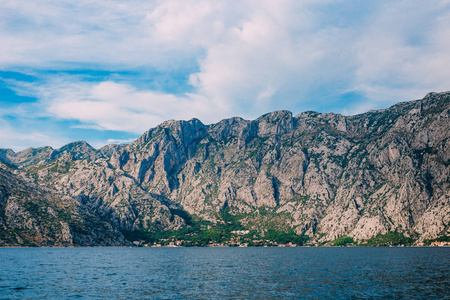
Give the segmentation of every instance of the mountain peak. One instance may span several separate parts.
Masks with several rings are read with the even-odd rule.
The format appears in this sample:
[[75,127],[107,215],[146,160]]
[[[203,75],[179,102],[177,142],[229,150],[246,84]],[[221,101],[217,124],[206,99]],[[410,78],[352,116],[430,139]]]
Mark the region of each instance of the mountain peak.
[[[422,100],[399,103],[387,109],[355,116],[306,112],[294,117],[290,111],[274,111],[249,122],[240,118],[230,118],[205,127],[197,118],[186,121],[169,120],[148,131],[129,146],[104,149],[111,155],[109,160],[88,162],[101,154],[83,141],[74,142],[54,151],[50,148],[28,149],[18,155],[4,149],[2,153],[10,155],[24,167],[13,171],[21,176],[73,199],[79,206],[90,210],[116,230],[174,230],[200,219],[223,224],[221,209],[236,217],[246,229],[263,232],[268,228],[308,235],[316,243],[329,242],[341,236],[348,236],[360,241],[382,234],[397,231],[423,240],[449,234],[450,202],[448,181],[450,164],[449,93],[429,94]],[[66,154],[71,159],[56,160]]]

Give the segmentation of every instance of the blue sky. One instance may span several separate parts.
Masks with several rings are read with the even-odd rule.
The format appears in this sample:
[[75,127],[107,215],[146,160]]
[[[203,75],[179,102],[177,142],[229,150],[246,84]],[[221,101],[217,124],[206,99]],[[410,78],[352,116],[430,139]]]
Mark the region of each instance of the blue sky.
[[420,99],[430,91],[440,92],[450,90],[450,0],[406,1],[381,1],[244,0],[240,1],[202,0],[131,1],[0,0],[0,148],[22,149],[47,145],[57,148],[71,141],[84,140],[97,148],[109,143],[128,142],[165,120],[198,118],[207,125],[235,115],[251,119],[273,110],[287,109],[295,114],[308,110],[340,113],[348,115],[386,107],[401,101]]

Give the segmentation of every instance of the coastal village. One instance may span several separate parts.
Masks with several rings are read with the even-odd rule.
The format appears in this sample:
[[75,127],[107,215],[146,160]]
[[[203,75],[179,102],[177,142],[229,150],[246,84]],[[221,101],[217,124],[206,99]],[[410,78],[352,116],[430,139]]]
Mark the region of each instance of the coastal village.
[[[221,242],[223,243],[212,242],[212,241],[208,243],[207,247],[299,247],[305,245],[298,245],[291,242],[285,244],[277,243],[277,242],[265,239],[250,239],[246,238],[242,239],[238,238],[233,238],[228,242]],[[200,246],[195,243],[185,240],[181,240],[163,239],[158,242],[153,244],[147,243],[146,244],[144,240],[134,241],[132,245],[139,247],[183,247]],[[450,247],[450,242],[441,242],[437,241],[430,244],[431,245],[426,245],[423,243],[419,243],[415,246],[422,247],[426,246],[435,247]]]
[[430,244],[430,246],[435,247],[448,247],[450,246],[450,242],[448,241],[435,241]]
[[[280,243],[267,239],[259,238],[255,235],[249,237],[250,231],[248,230],[235,230],[230,232],[232,235],[228,241],[219,242],[209,241],[206,246],[209,247],[294,247],[301,246],[291,242],[285,243]],[[132,242],[134,246],[147,247],[174,247],[205,246],[199,243],[183,239],[167,238],[165,239],[161,239],[154,243],[145,243],[145,240],[140,240]],[[226,237],[221,237],[224,239]]]
[[[236,237],[232,237],[230,241],[219,243],[211,241],[205,246],[210,247],[294,247],[305,246],[303,245],[298,245],[291,242],[285,243],[285,244],[265,239],[255,239]],[[145,240],[133,241],[133,245],[139,247],[184,247],[199,246],[203,246],[191,241],[185,240],[163,239],[155,243],[145,243]],[[442,241],[436,241],[428,245],[422,242],[417,244],[416,246],[421,247],[427,246],[432,247],[450,247],[450,242]]]
[[[205,247],[289,247],[312,246],[360,246],[366,244],[359,244],[353,241],[346,243],[337,243],[336,241],[343,239],[340,238],[332,242],[319,244],[317,242],[305,245],[304,243],[297,243],[290,241],[281,242],[255,235],[248,230],[233,230],[230,237],[221,236],[221,241],[200,241],[190,240],[188,235],[184,238],[171,237],[158,239],[153,242],[149,242],[145,240],[137,240],[133,241],[133,245],[137,247],[194,247],[198,246]],[[426,241],[413,244],[408,244],[406,245],[421,247],[450,247],[450,241]],[[392,244],[368,245],[373,246],[405,247],[405,244],[398,243],[400,244]]]

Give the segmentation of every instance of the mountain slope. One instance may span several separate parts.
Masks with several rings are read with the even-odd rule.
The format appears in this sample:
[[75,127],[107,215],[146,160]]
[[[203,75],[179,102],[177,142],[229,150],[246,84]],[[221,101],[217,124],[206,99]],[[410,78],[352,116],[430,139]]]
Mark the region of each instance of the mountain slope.
[[195,118],[189,121],[167,121],[145,133],[130,145],[116,148],[112,146],[96,150],[84,142],[76,142],[57,150],[47,147],[15,153],[10,150],[0,150],[0,159],[17,167],[15,174],[77,200],[80,205],[120,230],[152,229],[157,230],[178,229],[187,225],[186,213],[214,222],[222,222],[219,212],[225,209],[238,218],[245,228],[263,231],[272,228],[282,230],[293,229],[299,234],[307,234],[314,240],[332,240],[341,236],[350,236],[356,239],[366,239],[379,234],[397,231],[423,239],[448,233],[450,217],[450,143],[449,138],[450,118],[450,93],[429,93],[423,100],[400,103],[388,109],[347,117],[341,115],[307,112],[294,116],[288,111],[272,112],[252,121],[236,118],[227,119],[213,125],[205,125]]
[[0,169],[0,246],[79,246],[102,245],[122,245],[126,244],[124,237],[107,222],[102,221],[79,205],[78,201],[25,181],[7,170],[5,166],[1,164]]

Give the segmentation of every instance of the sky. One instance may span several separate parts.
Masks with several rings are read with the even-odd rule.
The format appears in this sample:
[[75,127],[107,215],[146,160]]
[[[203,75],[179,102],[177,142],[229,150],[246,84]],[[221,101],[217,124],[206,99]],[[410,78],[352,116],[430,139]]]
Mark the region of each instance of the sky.
[[349,0],[227,0],[172,0],[160,1],[120,0],[73,1],[59,0],[0,0],[0,147],[19,151],[29,147],[51,146],[57,148],[76,140],[85,140],[96,148],[111,143],[128,143],[149,129],[169,119],[188,120],[195,117],[207,125],[236,115],[250,120],[273,110],[289,110],[296,114],[309,110],[350,115],[388,107],[398,102],[423,98],[429,92],[450,91],[450,0],[371,1]]

